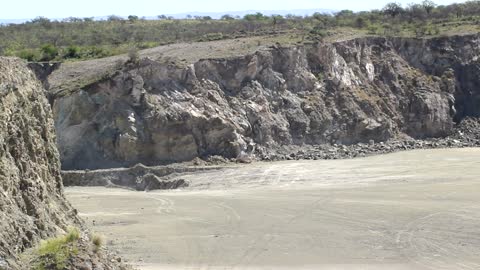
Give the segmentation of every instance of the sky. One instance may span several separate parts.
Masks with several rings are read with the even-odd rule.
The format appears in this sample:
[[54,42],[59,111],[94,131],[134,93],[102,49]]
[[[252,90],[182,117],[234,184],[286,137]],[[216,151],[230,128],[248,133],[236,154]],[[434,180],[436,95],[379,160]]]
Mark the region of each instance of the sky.
[[[104,16],[113,14],[123,16],[131,15],[146,16],[154,16],[162,14],[171,14],[201,12],[220,12],[254,10],[283,10],[306,9],[326,9],[337,10],[348,9],[356,11],[375,9],[380,9],[387,3],[394,1],[378,0],[300,0],[185,0],[127,0],[77,0],[73,1],[69,0],[2,0],[0,7],[0,19],[25,19],[34,18],[40,16],[51,18],[84,17],[91,17]],[[449,4],[455,2],[464,2],[462,1],[438,0],[433,1],[438,4]],[[413,2],[420,2],[420,0],[395,0],[403,5]]]

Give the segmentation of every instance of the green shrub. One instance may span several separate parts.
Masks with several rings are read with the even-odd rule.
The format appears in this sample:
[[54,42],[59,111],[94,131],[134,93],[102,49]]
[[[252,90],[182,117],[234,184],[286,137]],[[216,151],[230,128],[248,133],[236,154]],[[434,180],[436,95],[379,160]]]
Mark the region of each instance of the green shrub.
[[64,56],[64,58],[68,59],[69,58],[80,58],[81,56],[81,51],[79,47],[77,46],[69,46],[68,48],[67,46]]
[[66,268],[68,260],[74,255],[78,254],[77,242],[80,238],[80,232],[75,228],[71,228],[66,235],[58,237],[43,241],[37,251],[38,255],[38,259],[35,266],[35,270],[62,270]]
[[50,44],[47,44],[41,47],[42,56],[41,61],[51,61],[55,59],[58,54],[58,50],[54,45]]
[[375,35],[377,34],[381,31],[381,27],[380,26],[376,24],[371,24],[373,25],[368,26],[367,31],[369,32],[367,33],[371,35]]
[[41,57],[39,52],[37,50],[31,49],[23,49],[15,55],[30,62],[32,62],[39,61]]
[[316,26],[311,30],[309,32],[308,39],[313,40],[321,40],[328,35],[328,33],[324,28],[320,26]]
[[156,42],[142,42],[144,43],[140,43],[138,46],[139,49],[144,49],[153,48],[158,46],[160,45]]
[[76,228],[70,228],[66,236],[66,240],[69,244],[70,243],[74,242],[80,239],[80,231]]
[[84,54],[86,58],[100,58],[104,57],[109,56],[109,53],[102,48],[100,47],[95,46],[91,46],[87,48],[86,48]]
[[202,37],[200,41],[211,41],[220,40],[224,39],[224,37],[222,33],[209,33],[207,34]]

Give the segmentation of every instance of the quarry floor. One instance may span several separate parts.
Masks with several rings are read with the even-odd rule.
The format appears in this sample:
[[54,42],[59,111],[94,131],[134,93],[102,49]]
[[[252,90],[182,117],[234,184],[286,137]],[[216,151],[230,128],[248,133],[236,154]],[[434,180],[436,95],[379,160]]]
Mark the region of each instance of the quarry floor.
[[364,269],[480,269],[480,149],[450,149],[446,150],[419,150],[351,160],[291,161],[233,166],[224,169],[179,176],[192,182],[188,189],[171,191],[137,192],[118,189],[74,187],[65,189],[67,196],[94,231],[105,235],[107,245],[141,269]]

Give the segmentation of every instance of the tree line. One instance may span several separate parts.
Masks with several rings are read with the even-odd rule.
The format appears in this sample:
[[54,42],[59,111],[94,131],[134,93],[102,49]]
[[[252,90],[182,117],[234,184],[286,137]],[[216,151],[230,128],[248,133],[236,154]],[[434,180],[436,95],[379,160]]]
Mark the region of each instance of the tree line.
[[343,10],[333,14],[316,13],[308,16],[288,15],[284,16],[278,15],[267,16],[261,13],[248,14],[242,17],[225,14],[219,19],[213,19],[208,16],[188,16],[184,19],[177,19],[164,15],[159,15],[154,20],[132,15],[125,18],[113,14],[102,20],[72,17],[61,20],[51,20],[42,16],[21,24],[0,25],[0,55],[15,55],[31,61],[61,61],[68,60],[98,58],[127,52],[133,47],[141,49],[180,42],[209,41],[249,36],[276,35],[284,33],[294,33],[302,36],[302,40],[317,40],[335,32],[335,29],[346,27],[371,35],[412,35],[416,36],[437,35],[449,28],[464,25],[476,28],[480,23],[480,1],[470,1],[448,5],[438,5],[430,0],[425,0],[421,2],[404,6],[395,2],[389,3],[381,9],[361,12],[354,12],[350,10]]

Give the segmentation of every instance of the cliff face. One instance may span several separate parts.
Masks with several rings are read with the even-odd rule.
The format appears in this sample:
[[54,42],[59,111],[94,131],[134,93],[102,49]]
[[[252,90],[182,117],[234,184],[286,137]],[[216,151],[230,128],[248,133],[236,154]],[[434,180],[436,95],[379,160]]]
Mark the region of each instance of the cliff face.
[[89,169],[128,166],[138,163],[150,165],[189,160],[199,156],[218,155],[231,158],[253,153],[263,158],[283,145],[296,144],[321,144],[326,143],[349,144],[358,142],[381,141],[401,137],[419,138],[445,136],[452,131],[454,120],[460,120],[464,117],[478,115],[478,36],[467,36],[426,40],[408,39],[364,38],[334,43],[292,47],[274,47],[248,55],[223,59],[208,59],[182,65],[166,60],[143,59],[139,63],[126,65],[115,73],[89,85],[55,97],[53,103],[54,112],[63,169]]
[[395,48],[404,59],[406,59],[411,66],[424,72],[441,78],[452,77],[455,79],[455,84],[447,87],[451,87],[455,98],[455,121],[459,122],[466,117],[480,117],[480,91],[478,90],[480,85],[480,66],[479,62],[480,50],[480,39],[478,34],[471,36],[457,36],[423,40],[419,39],[408,40],[396,39],[392,41]]
[[78,222],[73,209],[64,197],[62,182],[60,174],[60,162],[55,140],[54,125],[51,110],[40,82],[35,79],[33,74],[22,61],[8,58],[0,58],[0,267],[7,269],[7,261],[14,265],[18,254],[35,245],[39,240],[55,235],[64,231],[68,225]]

